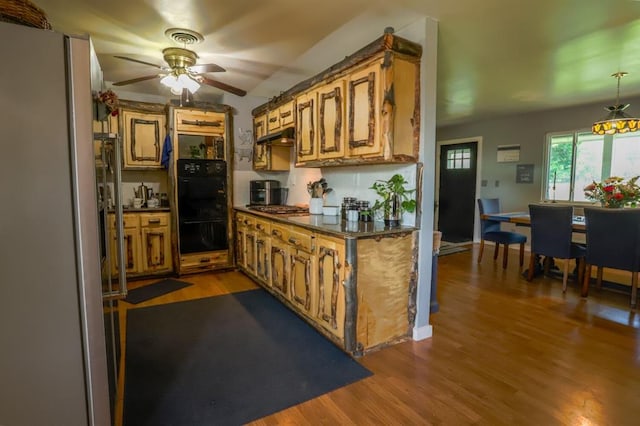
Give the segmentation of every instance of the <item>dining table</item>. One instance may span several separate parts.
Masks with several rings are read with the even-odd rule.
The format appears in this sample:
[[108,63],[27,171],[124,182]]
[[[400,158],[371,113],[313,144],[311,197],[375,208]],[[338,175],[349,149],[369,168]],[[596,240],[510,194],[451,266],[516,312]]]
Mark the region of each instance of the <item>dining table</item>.
[[[500,212],[481,215],[481,219],[502,222],[514,223],[517,226],[531,227],[531,219],[528,212]],[[585,220],[584,216],[574,215],[572,222],[572,228],[573,232],[584,233],[586,232]]]

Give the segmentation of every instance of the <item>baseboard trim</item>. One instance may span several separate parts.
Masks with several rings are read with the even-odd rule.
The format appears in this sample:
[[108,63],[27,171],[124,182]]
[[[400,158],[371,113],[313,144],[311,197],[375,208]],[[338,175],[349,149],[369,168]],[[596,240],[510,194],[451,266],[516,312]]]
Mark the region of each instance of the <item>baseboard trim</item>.
[[433,334],[433,327],[430,325],[424,325],[426,326],[418,327],[414,327],[413,332],[413,340],[418,341],[426,339],[431,338]]

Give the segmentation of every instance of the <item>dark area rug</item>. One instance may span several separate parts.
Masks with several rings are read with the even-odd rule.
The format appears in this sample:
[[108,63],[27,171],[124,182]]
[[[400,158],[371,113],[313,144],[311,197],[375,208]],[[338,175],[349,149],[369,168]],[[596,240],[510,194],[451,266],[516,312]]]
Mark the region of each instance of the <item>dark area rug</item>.
[[156,297],[164,295],[191,285],[191,283],[186,282],[169,278],[141,287],[130,290],[124,300],[129,303],[136,304],[149,300]]
[[128,310],[124,410],[124,426],[157,426],[240,425],[282,410],[371,375],[372,373],[338,348],[264,290],[259,289],[221,296],[138,309]]

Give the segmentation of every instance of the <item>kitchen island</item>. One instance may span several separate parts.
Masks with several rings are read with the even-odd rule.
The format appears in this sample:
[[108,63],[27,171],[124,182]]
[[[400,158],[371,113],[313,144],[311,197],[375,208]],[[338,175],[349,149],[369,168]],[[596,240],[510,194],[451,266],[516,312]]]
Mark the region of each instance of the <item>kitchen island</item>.
[[356,356],[408,339],[414,324],[416,307],[417,227],[386,228],[381,222],[344,222],[337,216],[305,215],[277,215],[257,212],[244,207],[235,207],[235,246],[236,263],[239,268],[345,351]]

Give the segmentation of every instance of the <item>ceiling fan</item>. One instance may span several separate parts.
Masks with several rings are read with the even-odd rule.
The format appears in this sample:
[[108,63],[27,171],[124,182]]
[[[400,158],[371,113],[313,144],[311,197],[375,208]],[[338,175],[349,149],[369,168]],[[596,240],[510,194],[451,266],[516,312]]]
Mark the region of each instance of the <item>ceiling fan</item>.
[[161,77],[161,83],[170,88],[175,95],[180,95],[186,89],[192,94],[199,88],[200,84],[205,84],[228,92],[240,96],[246,96],[246,91],[214,79],[201,74],[215,72],[225,72],[225,69],[215,64],[197,64],[198,55],[193,51],[184,48],[174,47],[170,47],[162,51],[164,59],[168,66],[163,66],[123,56],[113,56],[117,58],[142,64],[158,68],[163,71],[159,73],[113,83],[114,86],[122,86]]

